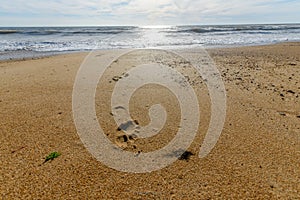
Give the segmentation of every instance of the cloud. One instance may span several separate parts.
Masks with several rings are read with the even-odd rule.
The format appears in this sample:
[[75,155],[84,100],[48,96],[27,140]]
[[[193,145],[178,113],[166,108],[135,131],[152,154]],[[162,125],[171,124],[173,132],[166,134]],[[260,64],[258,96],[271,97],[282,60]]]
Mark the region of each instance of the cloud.
[[247,1],[233,0],[229,1],[223,0],[71,0],[54,0],[50,1],[34,0],[11,0],[0,3],[0,25],[4,26],[11,25],[111,25],[135,25],[139,24],[143,25],[162,24],[203,24],[212,23],[216,24],[221,23],[239,23],[300,22],[300,15],[299,13],[300,1],[294,0],[257,0]]

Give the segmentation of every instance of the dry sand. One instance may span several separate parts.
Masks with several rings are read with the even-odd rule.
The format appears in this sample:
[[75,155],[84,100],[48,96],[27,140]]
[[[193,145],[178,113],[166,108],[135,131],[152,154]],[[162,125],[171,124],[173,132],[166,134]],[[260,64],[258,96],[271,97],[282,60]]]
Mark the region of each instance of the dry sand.
[[[183,71],[190,75],[190,81],[200,99],[201,120],[200,127],[196,138],[188,150],[194,154],[185,160],[179,160],[166,168],[155,172],[144,174],[133,174],[120,172],[107,167],[93,158],[80,141],[72,117],[72,89],[77,71],[87,53],[82,53],[56,56],[32,60],[0,62],[0,198],[5,199],[251,199],[300,199],[300,96],[300,43],[285,43],[276,45],[207,50],[222,74],[227,92],[227,116],[224,129],[216,147],[205,159],[198,159],[199,147],[206,133],[210,115],[210,102],[207,90],[203,81],[192,76],[191,70]],[[153,51],[142,54],[142,58],[133,54],[114,63],[103,80],[99,84],[96,101],[98,120],[110,139],[121,147],[129,151],[141,151],[146,152],[161,148],[172,138],[178,129],[178,123],[180,119],[178,104],[175,98],[168,90],[154,85],[146,86],[133,96],[131,104],[133,118],[138,120],[142,126],[149,122],[147,111],[150,105],[158,102],[165,106],[168,113],[167,123],[159,135],[145,140],[137,139],[124,142],[111,115],[109,99],[115,83],[112,77],[121,75],[133,63],[146,61],[150,59],[161,60],[183,70],[185,63]],[[52,161],[43,164],[45,156],[54,151],[59,151],[63,155]],[[103,51],[98,54],[112,54],[116,51]]]

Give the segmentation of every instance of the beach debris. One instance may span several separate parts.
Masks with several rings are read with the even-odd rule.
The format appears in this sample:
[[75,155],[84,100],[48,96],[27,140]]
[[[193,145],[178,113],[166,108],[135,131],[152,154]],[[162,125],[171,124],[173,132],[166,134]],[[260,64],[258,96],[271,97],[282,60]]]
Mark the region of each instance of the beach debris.
[[23,146],[19,148],[15,150],[14,150],[11,152],[12,154],[16,153],[16,152],[21,150],[27,147],[25,146]]
[[185,160],[188,161],[192,155],[193,155],[195,154],[189,151],[186,151],[182,149],[179,149],[175,151],[170,154],[168,154],[165,156],[172,157],[180,157],[177,159],[181,160]]
[[47,156],[46,157],[44,161],[44,163],[45,163],[51,160],[51,161],[55,159],[56,158],[57,158],[62,154],[58,152],[53,152],[51,153]]
[[292,90],[288,90],[287,93],[294,94],[296,93]]
[[285,116],[286,116],[286,113],[282,112],[277,112],[280,114],[278,115]]
[[289,65],[291,66],[295,66],[298,65],[294,62],[290,62]]
[[295,116],[298,118],[300,118],[300,115],[297,115],[299,116]]
[[123,78],[119,76],[115,76],[111,79],[116,82],[120,80],[121,79]]
[[191,156],[192,156],[195,154],[189,151],[185,151],[180,157],[179,160],[189,160]]

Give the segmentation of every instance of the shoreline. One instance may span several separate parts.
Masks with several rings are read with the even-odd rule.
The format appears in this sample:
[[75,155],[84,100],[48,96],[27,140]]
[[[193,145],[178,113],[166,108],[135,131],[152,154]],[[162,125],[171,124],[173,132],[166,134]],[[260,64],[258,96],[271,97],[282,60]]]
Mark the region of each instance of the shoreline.
[[[0,62],[17,61],[38,59],[45,58],[54,57],[52,56],[68,55],[84,53],[89,53],[93,51],[108,51],[119,50],[117,49],[95,49],[97,50],[93,50],[71,51],[64,51],[58,52],[60,51],[46,52],[32,51],[20,50],[14,51],[0,52]],[[186,47],[172,48],[174,47],[166,48],[144,48],[147,49],[176,50],[184,50],[203,49],[207,50],[222,49],[243,48],[252,47],[280,45],[281,44],[299,44],[300,42],[300,41],[288,41],[284,42],[266,43],[258,44],[240,45],[218,46],[200,47],[202,46],[196,47]]]

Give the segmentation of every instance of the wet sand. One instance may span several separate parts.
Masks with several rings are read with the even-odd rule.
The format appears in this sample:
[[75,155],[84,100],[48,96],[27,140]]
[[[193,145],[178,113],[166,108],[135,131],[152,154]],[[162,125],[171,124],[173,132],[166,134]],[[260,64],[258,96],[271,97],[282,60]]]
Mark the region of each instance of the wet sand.
[[[203,159],[198,158],[199,149],[207,130],[210,117],[210,100],[204,80],[193,76],[192,71],[185,71],[200,100],[201,120],[197,136],[188,150],[190,155],[161,170],[144,174],[135,174],[120,172],[110,168],[97,161],[85,148],[77,134],[73,119],[72,108],[72,91],[76,74],[87,53],[79,53],[22,61],[0,61],[0,195],[1,199],[250,199],[300,199],[300,194],[300,151],[300,43],[285,43],[274,45],[218,49],[208,50],[222,76],[227,92],[227,117],[221,137],[212,152]],[[116,61],[99,84],[96,96],[96,109],[99,122],[110,140],[125,150],[136,152],[149,152],[165,146],[176,134],[180,117],[178,105],[174,96],[164,88],[154,85],[146,86],[133,96],[131,104],[133,117],[142,125],[149,123],[148,110],[152,104],[160,103],[166,108],[168,118],[165,126],[159,135],[148,139],[136,139],[124,140],[123,134],[114,122],[111,113],[109,100],[118,76],[123,76],[126,66],[130,66],[135,62],[149,61],[150,57],[156,61],[165,62],[182,70],[187,63],[161,55],[154,50],[151,54],[143,53],[141,58],[134,55]],[[61,152],[61,156],[44,164],[44,158],[53,151]],[[116,51],[102,51],[98,54],[112,54]],[[198,50],[186,50],[187,53]]]

